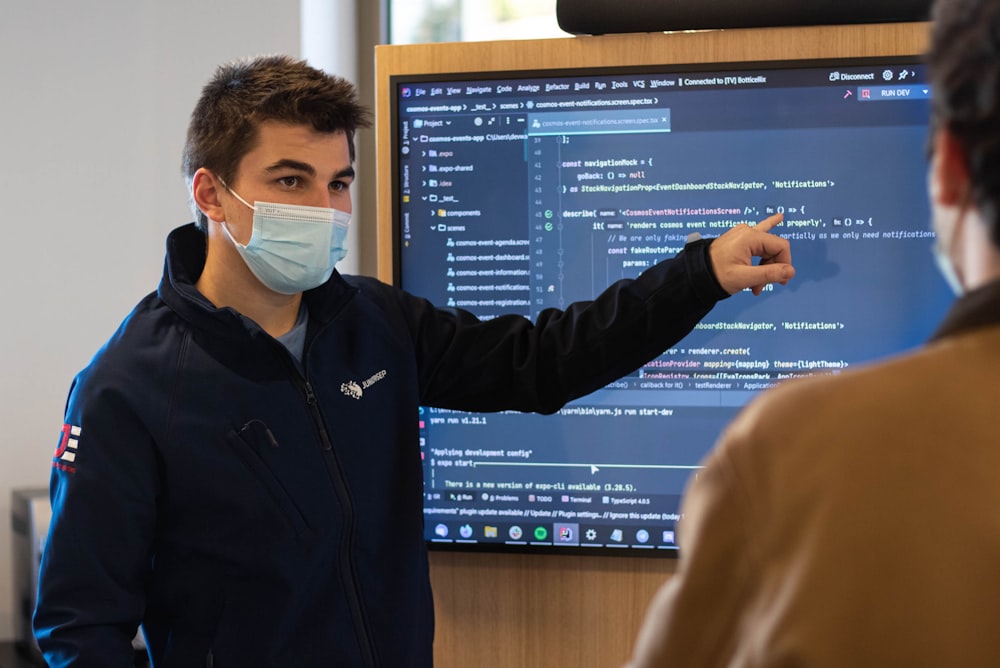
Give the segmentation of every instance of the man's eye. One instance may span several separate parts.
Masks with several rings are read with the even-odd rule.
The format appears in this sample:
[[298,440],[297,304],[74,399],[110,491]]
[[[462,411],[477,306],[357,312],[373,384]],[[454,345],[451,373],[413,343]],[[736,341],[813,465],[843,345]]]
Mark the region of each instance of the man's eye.
[[297,186],[299,182],[299,178],[296,176],[286,176],[277,180],[283,186],[291,188]]
[[335,192],[341,192],[345,191],[349,188],[349,184],[342,181],[335,181],[330,183],[330,189]]

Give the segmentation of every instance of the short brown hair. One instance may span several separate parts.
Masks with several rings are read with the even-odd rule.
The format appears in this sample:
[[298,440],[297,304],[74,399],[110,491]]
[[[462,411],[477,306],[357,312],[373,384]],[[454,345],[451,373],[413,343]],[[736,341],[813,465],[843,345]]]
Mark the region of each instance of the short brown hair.
[[932,130],[945,127],[958,139],[966,158],[970,176],[973,200],[989,226],[994,245],[1000,248],[1000,3],[995,0],[938,0],[934,7],[930,49],[928,55],[929,77],[932,89]]
[[[256,145],[259,123],[269,120],[310,126],[318,132],[329,133],[343,131],[347,135],[351,161],[355,159],[354,135],[357,128],[370,127],[370,112],[360,104],[356,87],[343,78],[331,75],[285,55],[273,55],[241,60],[221,65],[203,89],[202,94],[192,113],[183,154],[182,171],[190,191],[195,172],[204,166],[227,182],[234,182],[239,161]],[[191,201],[198,226],[204,230],[208,221]]]

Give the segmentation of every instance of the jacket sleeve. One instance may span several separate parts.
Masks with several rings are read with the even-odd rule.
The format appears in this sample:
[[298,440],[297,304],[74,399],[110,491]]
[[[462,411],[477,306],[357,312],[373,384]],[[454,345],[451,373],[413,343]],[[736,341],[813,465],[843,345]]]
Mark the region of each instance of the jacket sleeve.
[[534,323],[520,316],[509,315],[482,322],[466,311],[409,305],[411,329],[420,362],[421,400],[425,405],[475,411],[514,410],[553,413],[567,402],[598,389],[656,357],[689,333],[719,300],[728,296],[715,279],[708,255],[710,240],[691,243],[681,253],[644,271],[638,278],[618,281],[591,301],[573,303],[564,310],[546,309]]
[[626,668],[651,668],[677,665],[706,666],[730,665],[754,598],[756,556],[752,551],[749,499],[724,450],[716,449],[692,483],[684,498],[681,521],[678,526],[680,553],[677,572],[661,588],[652,601],[636,641],[632,661]]
[[145,585],[150,572],[157,486],[155,458],[151,436],[130,405],[127,393],[89,377],[85,371],[71,389],[63,430],[53,459],[50,486],[52,518],[40,568],[38,601],[34,617],[35,636],[49,667],[134,666],[132,640],[142,617]]

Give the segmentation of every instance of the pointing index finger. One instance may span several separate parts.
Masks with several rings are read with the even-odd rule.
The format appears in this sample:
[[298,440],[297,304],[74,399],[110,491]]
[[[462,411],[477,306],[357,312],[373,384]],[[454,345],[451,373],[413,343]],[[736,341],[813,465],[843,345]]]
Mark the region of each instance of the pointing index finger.
[[755,225],[755,229],[765,232],[769,232],[773,227],[781,223],[783,219],[783,214],[777,213],[761,221]]

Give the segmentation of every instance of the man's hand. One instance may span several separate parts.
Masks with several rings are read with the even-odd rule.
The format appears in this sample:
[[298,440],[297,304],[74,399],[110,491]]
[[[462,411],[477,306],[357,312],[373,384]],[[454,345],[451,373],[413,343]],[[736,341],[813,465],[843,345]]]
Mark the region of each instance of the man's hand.
[[[786,284],[796,273],[791,263],[791,254],[788,240],[768,233],[783,220],[782,214],[775,214],[752,227],[744,224],[736,226],[714,240],[710,247],[710,258],[716,278],[725,291],[732,294],[747,288],[751,289],[754,295],[759,295],[768,283]],[[758,266],[753,263],[753,257],[761,258]]]

